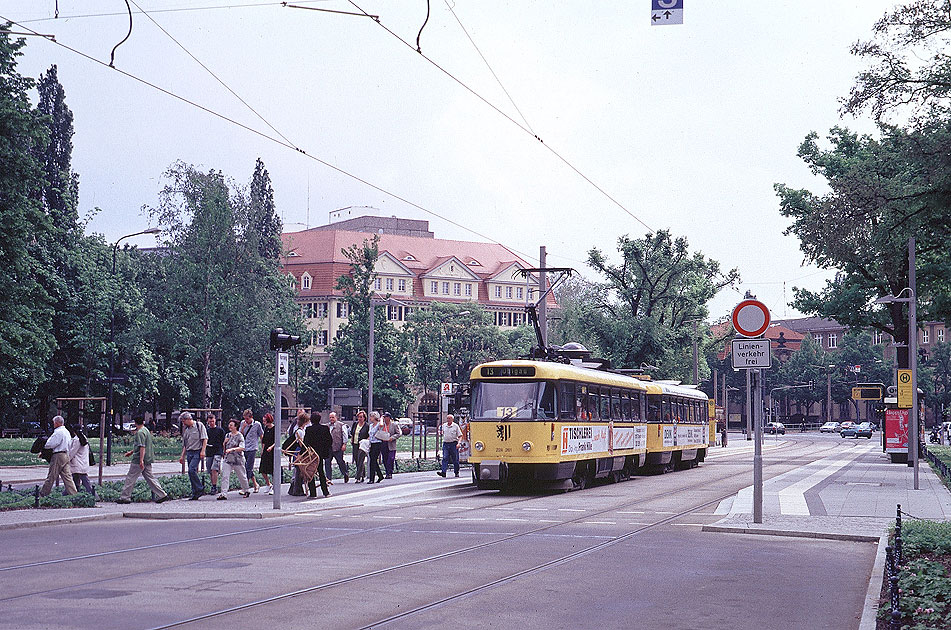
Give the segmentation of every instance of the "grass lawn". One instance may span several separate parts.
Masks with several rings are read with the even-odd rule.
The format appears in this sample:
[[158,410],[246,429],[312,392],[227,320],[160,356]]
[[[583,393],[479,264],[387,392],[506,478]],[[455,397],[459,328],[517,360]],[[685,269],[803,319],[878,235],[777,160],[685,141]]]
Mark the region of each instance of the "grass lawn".
[[[34,438],[7,438],[0,440],[0,466],[44,466],[49,464],[37,455],[31,453],[29,448],[33,445]],[[181,439],[158,436],[153,436],[153,445],[157,461],[175,461],[181,456]],[[113,437],[113,458],[122,461],[121,454],[131,449],[133,436]],[[98,460],[99,446],[99,438],[89,439],[91,449]]]

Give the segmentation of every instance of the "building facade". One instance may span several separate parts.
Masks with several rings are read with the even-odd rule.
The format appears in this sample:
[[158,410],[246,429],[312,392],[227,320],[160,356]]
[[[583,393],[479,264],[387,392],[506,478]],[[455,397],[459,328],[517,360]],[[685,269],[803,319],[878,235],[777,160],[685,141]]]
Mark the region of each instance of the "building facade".
[[[338,277],[350,273],[350,262],[342,251],[378,235],[380,240],[373,289],[382,299],[389,296],[403,304],[386,307],[386,316],[399,328],[414,310],[427,307],[433,302],[458,303],[477,302],[499,328],[508,329],[527,324],[525,305],[538,300],[538,277],[533,273],[524,278],[518,271],[532,266],[503,245],[478,242],[437,239],[428,228],[428,222],[391,217],[359,216],[303,231],[284,233],[282,237],[284,248],[283,269],[297,288],[297,298],[308,332],[305,343],[315,365],[320,370],[328,357],[327,347],[339,334],[349,315],[342,291],[335,289]],[[549,307],[557,306],[552,295],[548,296]]]

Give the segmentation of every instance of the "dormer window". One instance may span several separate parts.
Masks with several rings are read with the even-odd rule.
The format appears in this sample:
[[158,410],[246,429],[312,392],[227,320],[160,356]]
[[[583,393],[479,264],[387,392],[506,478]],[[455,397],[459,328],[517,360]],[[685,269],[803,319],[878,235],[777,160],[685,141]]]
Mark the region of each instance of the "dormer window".
[[481,264],[478,260],[474,259],[473,259],[467,264],[470,266],[482,266]]
[[415,261],[417,260],[413,255],[409,254],[408,254],[401,259],[404,261]]
[[301,277],[300,282],[301,286],[301,290],[310,290],[312,285],[312,278],[309,274],[305,272]]

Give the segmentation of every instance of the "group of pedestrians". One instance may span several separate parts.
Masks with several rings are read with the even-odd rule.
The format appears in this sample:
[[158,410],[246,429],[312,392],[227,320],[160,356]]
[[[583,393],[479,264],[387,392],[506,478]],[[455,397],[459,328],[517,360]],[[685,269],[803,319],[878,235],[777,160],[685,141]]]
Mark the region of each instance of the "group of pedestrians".
[[[316,487],[319,482],[323,496],[330,496],[329,483],[335,461],[345,483],[350,482],[350,469],[345,457],[348,445],[351,449],[356,483],[379,483],[392,478],[401,428],[389,413],[357,411],[355,422],[349,426],[340,420],[335,412],[330,412],[326,421],[321,423],[321,414],[300,411],[290,427],[282,448],[292,454],[292,460],[309,446],[321,460],[315,474],[305,479],[300,466],[292,466],[294,473],[289,494],[299,496],[308,491],[311,498],[317,498]],[[245,497],[261,489],[254,472],[255,458],[259,459],[259,468],[267,494],[273,494],[274,473],[275,423],[271,412],[263,415],[263,424],[254,419],[251,409],[242,412],[242,419],[230,418],[225,427],[219,427],[217,416],[209,413],[204,424],[187,411],[180,413],[182,448],[179,462],[186,465],[191,488],[190,500],[197,501],[205,494],[204,481],[198,471],[203,461],[210,477],[212,493],[219,500],[227,500],[232,472],[236,474],[240,487],[239,495]],[[76,494],[78,486],[94,495],[88,476],[90,462],[89,441],[80,429],[66,426],[62,415],[53,418],[54,430],[44,447],[52,452],[48,476],[40,494],[48,495],[57,479],[61,479],[67,494]],[[152,435],[141,418],[136,418],[132,449],[124,454],[132,459],[117,503],[130,503],[135,482],[142,476],[152,493],[153,500],[160,504],[169,498],[153,474],[154,450]],[[458,443],[463,433],[449,414],[440,432],[443,440],[442,467],[438,474],[445,477],[450,463],[457,478],[459,474]]]

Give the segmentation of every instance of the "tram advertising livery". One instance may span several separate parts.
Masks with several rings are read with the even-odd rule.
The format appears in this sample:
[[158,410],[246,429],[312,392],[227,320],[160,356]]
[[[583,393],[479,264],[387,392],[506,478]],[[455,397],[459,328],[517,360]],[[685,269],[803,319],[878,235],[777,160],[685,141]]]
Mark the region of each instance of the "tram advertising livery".
[[520,360],[491,362],[474,367],[471,375],[470,461],[478,488],[502,489],[521,483],[580,489],[601,477],[620,482],[642,468],[663,471],[693,467],[702,461],[715,439],[715,423],[710,417],[707,396],[696,389],[663,382],[644,381],[624,374],[554,361]]

